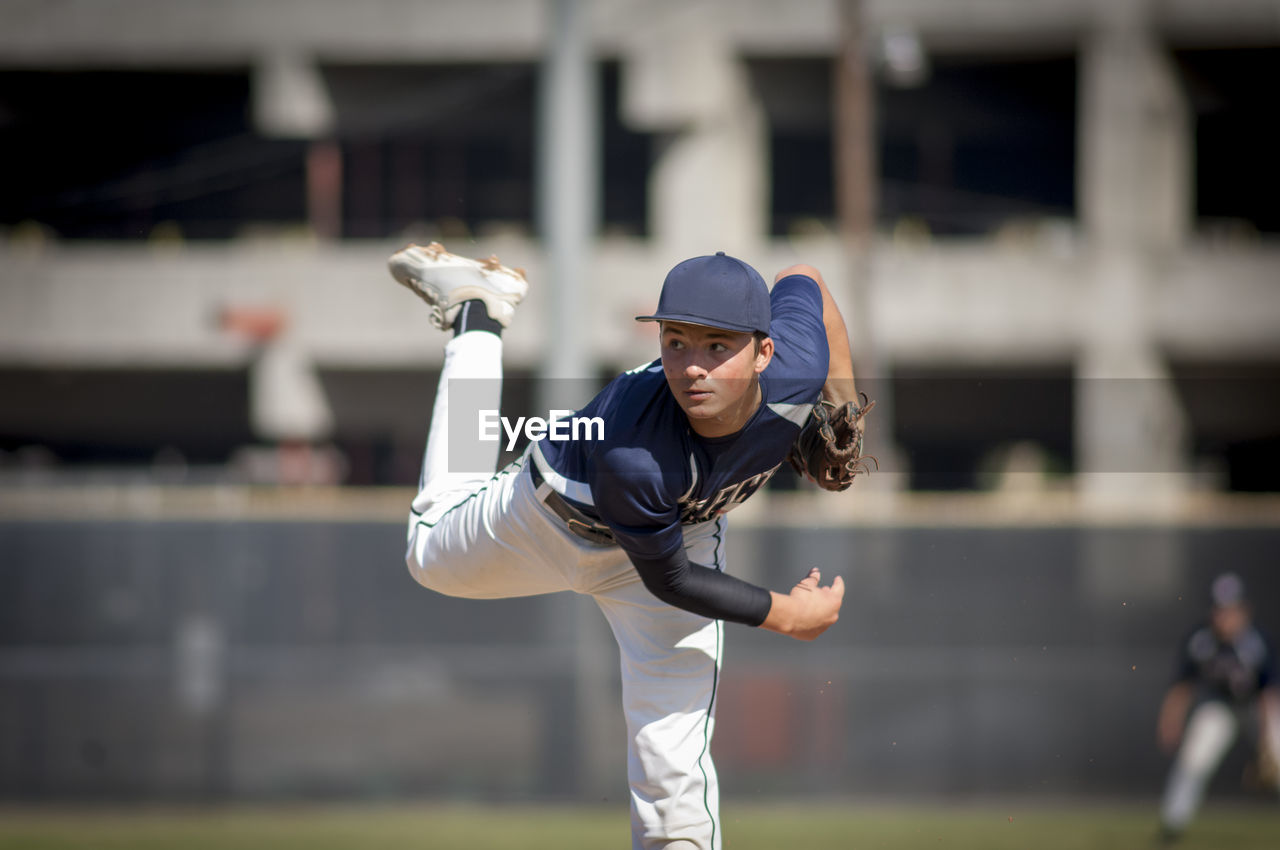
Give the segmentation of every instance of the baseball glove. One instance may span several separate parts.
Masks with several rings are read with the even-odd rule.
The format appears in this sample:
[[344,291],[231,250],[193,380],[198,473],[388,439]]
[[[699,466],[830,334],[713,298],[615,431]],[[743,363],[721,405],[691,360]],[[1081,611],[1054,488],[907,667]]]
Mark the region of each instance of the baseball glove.
[[848,488],[859,473],[869,472],[869,463],[874,463],[878,470],[878,462],[874,457],[862,454],[864,426],[862,420],[876,405],[860,392],[861,406],[851,401],[839,406],[824,400],[815,405],[792,445],[788,459],[795,470],[828,491],[842,491]]

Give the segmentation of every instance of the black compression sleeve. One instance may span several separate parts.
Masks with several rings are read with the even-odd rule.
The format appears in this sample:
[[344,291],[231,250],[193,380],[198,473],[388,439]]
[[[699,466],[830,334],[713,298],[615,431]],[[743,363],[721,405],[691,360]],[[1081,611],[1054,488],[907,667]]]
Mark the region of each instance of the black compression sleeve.
[[683,547],[669,557],[654,559],[641,558],[631,554],[630,558],[647,589],[659,599],[669,604],[702,616],[753,626],[761,625],[771,609],[771,594],[766,590],[714,569],[690,562]]

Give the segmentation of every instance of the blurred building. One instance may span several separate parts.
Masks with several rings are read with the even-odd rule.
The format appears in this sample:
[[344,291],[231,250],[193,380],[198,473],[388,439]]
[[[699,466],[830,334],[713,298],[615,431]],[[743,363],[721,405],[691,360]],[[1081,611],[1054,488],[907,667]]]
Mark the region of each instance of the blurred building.
[[[688,255],[725,249],[769,272],[793,260],[818,264],[846,304],[864,381],[893,427],[887,467],[916,489],[974,488],[1013,468],[1077,474],[1085,489],[1125,471],[1139,488],[1280,489],[1280,249],[1271,83],[1280,72],[1280,13],[1274,0],[1075,2],[1060,0],[904,0],[848,4],[832,0],[608,0],[579,4],[591,39],[593,241],[572,317],[592,373],[606,375],[654,356],[653,332],[630,321],[653,304],[665,269]],[[250,445],[293,446],[302,473],[359,484],[413,481],[440,345],[412,301],[386,278],[383,258],[406,241],[439,239],[454,250],[524,265],[537,285],[508,343],[514,395],[549,362],[553,277],[545,248],[547,196],[544,62],[559,39],[548,4],[526,0],[224,0],[109,0],[91,3],[0,3],[0,153],[7,165],[0,216],[0,457],[10,470],[47,466],[256,467]],[[842,114],[858,134],[872,127],[873,237],[866,252],[850,252],[848,222],[838,221]],[[874,95],[864,104],[842,101],[839,54],[868,63]],[[290,456],[267,455],[255,475],[288,480]]]
[[[880,401],[875,437],[886,470],[841,499],[756,497],[734,516],[733,572],[785,588],[797,564],[828,563],[852,588],[839,629],[805,650],[754,630],[734,631],[715,744],[729,793],[1155,794],[1164,769],[1150,736],[1176,636],[1202,611],[1203,588],[1224,565],[1240,571],[1260,601],[1277,598],[1275,498],[1225,498],[1221,491],[1280,491],[1280,211],[1273,82],[1280,77],[1280,4],[1275,0],[416,0],[0,0],[0,575],[0,797],[31,799],[444,795],[621,799],[623,746],[611,642],[589,603],[564,595],[478,604],[415,591],[402,568],[404,491],[117,485],[248,481],[407,484],[414,482],[442,348],[421,307],[387,277],[384,258],[406,242],[439,239],[456,251],[525,266],[536,286],[507,338],[506,402],[532,406],[548,392],[542,378],[573,378],[555,389],[584,401],[597,380],[655,356],[653,329],[631,319],[651,309],[669,266],[689,255],[725,249],[769,273],[792,261],[814,262],[836,291],[853,333],[861,386]],[[562,298],[563,263],[551,248],[558,199],[581,191],[587,233],[580,286]],[[577,10],[591,50],[571,89],[585,94],[565,127],[552,72],[576,47],[560,13]],[[577,174],[552,167],[566,128],[588,139]],[[1008,494],[901,497],[875,489],[1005,488]],[[1168,508],[1154,513],[1102,510],[1076,493]],[[577,363],[560,344],[570,335],[583,346]]]

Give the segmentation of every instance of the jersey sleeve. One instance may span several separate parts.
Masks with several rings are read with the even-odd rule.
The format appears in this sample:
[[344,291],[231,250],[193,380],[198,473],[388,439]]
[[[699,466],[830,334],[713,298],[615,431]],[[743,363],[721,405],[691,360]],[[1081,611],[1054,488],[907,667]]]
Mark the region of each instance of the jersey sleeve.
[[1184,636],[1175,660],[1172,683],[1191,683],[1199,679],[1199,669],[1192,652],[1192,644],[1200,630],[1196,629],[1189,634]]
[[778,281],[771,291],[771,312],[770,334],[775,344],[774,358],[764,374],[770,389],[770,402],[812,402],[826,381],[829,369],[830,352],[824,323],[821,291],[813,279],[804,275],[791,275]]
[[772,601],[768,591],[717,570],[689,561],[684,548],[683,531],[679,518],[678,495],[687,484],[679,476],[663,471],[651,454],[644,449],[615,447],[603,452],[593,465],[590,478],[598,515],[609,526],[621,548],[626,552],[646,588],[660,601],[705,617],[758,626],[767,617]]
[[1259,631],[1264,649],[1264,658],[1258,670],[1258,690],[1264,690],[1277,685],[1276,672],[1276,666],[1275,645],[1268,635]]
[[767,590],[710,567],[690,562],[681,547],[665,558],[647,559],[628,553],[646,588],[661,601],[702,616],[756,627],[763,623],[771,609],[772,597]]
[[678,474],[664,469],[646,448],[613,446],[599,452],[588,467],[587,477],[595,502],[595,512],[612,531],[620,546],[629,553],[646,558],[662,558],[682,547],[683,535],[679,519],[678,498],[682,483]]

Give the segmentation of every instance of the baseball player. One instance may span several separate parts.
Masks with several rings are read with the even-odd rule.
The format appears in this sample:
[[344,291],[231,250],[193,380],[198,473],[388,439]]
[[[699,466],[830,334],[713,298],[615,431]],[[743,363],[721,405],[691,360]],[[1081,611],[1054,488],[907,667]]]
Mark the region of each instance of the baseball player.
[[843,320],[817,269],[802,264],[780,271],[771,290],[753,267],[722,252],[681,262],[666,277],[655,314],[636,318],[660,323],[661,357],[614,379],[573,417],[603,424],[602,430],[560,428],[562,438],[534,440],[521,458],[495,474],[499,443],[484,443],[474,458],[476,411],[498,408],[503,332],[528,287],[523,274],[497,262],[461,258],[435,244],[409,247],[391,256],[391,275],[430,304],[433,324],[450,331],[418,489],[409,517],[407,563],[417,582],[440,593],[469,598],[511,597],[569,590],[592,597],[606,616],[620,649],[624,709],[629,738],[628,761],[633,847],[710,850],[721,847],[717,778],[710,753],[725,620],[812,641],[837,620],[845,588],[839,576],[823,587],[816,567],[787,593],[772,592],[725,573],[725,514],[761,487],[777,471],[820,398],[837,405],[855,398],[850,349]]
[[1161,807],[1161,836],[1167,841],[1177,840],[1194,816],[1208,784],[1244,723],[1247,731],[1258,730],[1259,763],[1273,767],[1280,762],[1280,687],[1275,678],[1273,649],[1253,624],[1242,581],[1233,572],[1218,576],[1211,586],[1211,608],[1208,622],[1198,626],[1181,645],[1175,681],[1162,702],[1158,719],[1158,740],[1164,751],[1177,753],[1168,779]]

